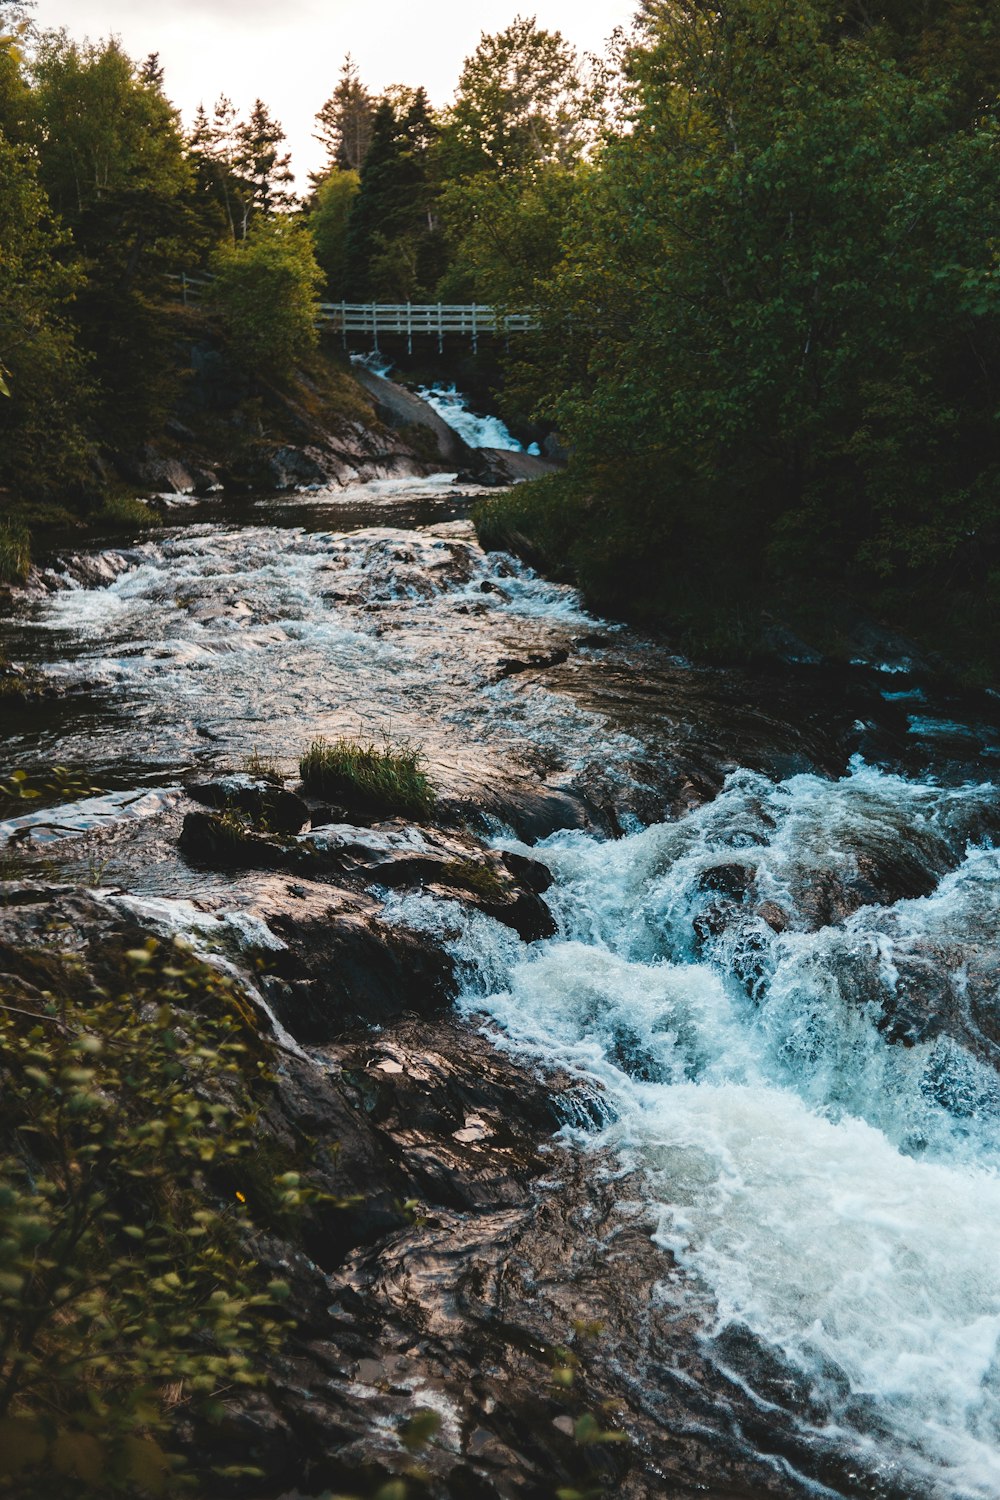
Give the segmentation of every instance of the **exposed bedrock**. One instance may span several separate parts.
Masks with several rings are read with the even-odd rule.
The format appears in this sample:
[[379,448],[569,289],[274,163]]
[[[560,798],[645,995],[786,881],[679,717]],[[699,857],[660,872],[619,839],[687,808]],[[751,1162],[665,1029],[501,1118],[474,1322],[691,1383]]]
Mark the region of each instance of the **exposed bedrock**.
[[[749,1336],[716,1352],[700,1335],[711,1316],[710,1300],[652,1241],[639,1190],[615,1163],[578,1153],[552,1140],[559,1125],[600,1111],[599,1096],[564,1074],[539,1075],[518,1063],[443,1007],[450,977],[430,938],[381,929],[357,896],[329,894],[326,914],[314,889],[300,894],[262,876],[256,931],[272,934],[271,946],[232,946],[229,957],[258,996],[290,996],[280,1017],[292,1038],[271,1044],[268,1071],[257,1087],[261,1149],[297,1160],[320,1196],[293,1226],[265,1222],[248,1247],[269,1273],[288,1281],[297,1330],[281,1354],[272,1355],[267,1389],[227,1395],[222,1423],[205,1429],[183,1421],[177,1439],[205,1462],[251,1465],[264,1471],[252,1494],[315,1496],[349,1485],[352,1493],[415,1467],[402,1437],[415,1411],[431,1409],[441,1420],[410,1493],[450,1500],[510,1500],[603,1485],[632,1500],[802,1496],[807,1489],[796,1468],[833,1483],[844,1479],[835,1462],[762,1410],[746,1383],[790,1382]],[[99,984],[123,951],[162,929],[131,897],[22,881],[5,883],[0,911],[0,970],[15,970],[23,951],[68,951]],[[580,1442],[592,1430],[625,1434],[628,1441]],[[37,977],[20,981],[27,1004],[37,999]],[[219,1491],[251,1500],[245,1479]],[[569,1386],[553,1380],[556,1369],[575,1371]],[[380,984],[396,1006],[373,1005]],[[758,1454],[748,1457],[747,1433],[758,1439]]]

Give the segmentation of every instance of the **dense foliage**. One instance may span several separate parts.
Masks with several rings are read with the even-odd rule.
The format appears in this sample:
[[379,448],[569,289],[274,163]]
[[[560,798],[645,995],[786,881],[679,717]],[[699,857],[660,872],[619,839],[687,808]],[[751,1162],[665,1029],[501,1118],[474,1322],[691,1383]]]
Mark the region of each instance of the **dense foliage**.
[[981,663],[996,659],[1000,552],[997,379],[1000,374],[998,56],[1000,5],[846,6],[823,0],[647,0],[636,42],[626,54],[625,120],[577,175],[559,226],[559,255],[535,288],[547,335],[520,377],[574,451],[574,476],[561,493],[543,492],[535,509],[519,498],[514,519],[564,565],[569,560],[596,598],[708,632],[769,606],[835,621],[856,605],[941,638]]
[[[244,369],[256,373],[285,374],[292,364],[317,342],[317,288],[322,276],[313,255],[309,238],[302,228],[288,222],[261,220],[244,241],[235,245],[223,245],[214,257],[215,284],[212,297],[223,319],[229,346]],[[281,308],[281,316],[273,315],[276,308]]]
[[[51,950],[5,952],[0,988],[0,1217],[0,1492],[27,1498],[165,1491],[179,1467],[162,1442],[182,1409],[212,1418],[220,1391],[258,1382],[260,1354],[284,1336],[277,1308],[288,1290],[259,1273],[245,1251],[247,1224],[245,1162],[254,1150],[255,1122],[247,1054],[258,1050],[252,1013],[239,993],[187,950],[151,942],[132,952],[106,954],[107,983],[99,989],[74,957]],[[298,1177],[281,1173],[272,1190],[283,1203],[300,1202]]]
[[[189,139],[164,91],[163,73],[155,54],[139,65],[113,39],[79,44],[62,32],[37,32],[30,24],[31,5],[0,0],[0,515],[7,540],[0,552],[0,581],[20,576],[25,553],[9,539],[46,520],[61,524],[96,511],[105,525],[116,511],[105,502],[116,471],[129,472],[130,457],[161,432],[190,378],[191,338],[218,345],[237,385],[286,367],[293,354],[315,342],[313,285],[319,277],[308,239],[281,232],[295,205],[282,131],[259,99],[243,121],[224,97],[210,117],[202,110]],[[216,303],[206,296],[197,326],[185,319],[178,291],[181,274],[208,271],[217,253],[225,269]],[[237,277],[226,257],[226,247],[241,246],[243,280],[256,267],[254,316],[234,316]]]

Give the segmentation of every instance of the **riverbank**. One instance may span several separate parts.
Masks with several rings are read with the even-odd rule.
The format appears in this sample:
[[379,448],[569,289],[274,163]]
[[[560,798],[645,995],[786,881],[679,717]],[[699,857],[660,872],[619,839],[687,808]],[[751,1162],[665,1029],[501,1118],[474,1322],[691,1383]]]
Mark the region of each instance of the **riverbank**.
[[156,431],[131,433],[127,447],[94,437],[87,476],[54,498],[0,491],[0,589],[25,581],[33,557],[44,558],[56,549],[130,536],[157,524],[186,501],[339,486],[449,472],[462,473],[470,484],[502,485],[551,472],[556,466],[525,454],[469,445],[418,393],[355,361],[330,337],[284,377],[248,376],[230,361],[216,321],[194,307],[161,309],[172,360],[169,384],[176,394]]
[[771,659],[818,663],[887,662],[972,689],[996,689],[1000,681],[1000,636],[989,586],[984,580],[966,579],[962,569],[915,572],[908,584],[886,584],[876,568],[856,577],[820,576],[783,568],[778,558],[761,555],[759,533],[744,537],[717,532],[698,519],[682,523],[667,509],[659,513],[654,500],[628,510],[613,493],[603,494],[608,476],[597,474],[590,483],[570,468],[570,472],[482,504],[474,516],[482,545],[514,553],[551,578],[580,588],[590,608],[662,633],[695,658],[725,664]]

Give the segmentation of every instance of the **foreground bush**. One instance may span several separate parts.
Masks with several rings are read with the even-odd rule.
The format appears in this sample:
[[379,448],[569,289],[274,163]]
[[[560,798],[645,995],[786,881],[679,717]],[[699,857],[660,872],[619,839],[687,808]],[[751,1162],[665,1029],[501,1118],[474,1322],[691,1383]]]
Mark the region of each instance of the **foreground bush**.
[[314,741],[300,761],[300,774],[307,791],[364,813],[408,816],[420,820],[427,820],[433,813],[435,795],[421,766],[422,754],[410,746],[385,744],[382,748],[341,738],[331,743],[321,739]]
[[[254,1113],[245,1078],[245,1055],[256,1047],[251,1013],[237,991],[186,950],[149,941],[145,948],[106,960],[118,970],[108,989],[98,989],[72,962],[47,950],[4,953],[0,986],[0,1491],[22,1499],[93,1493],[162,1493],[173,1484],[178,1464],[160,1444],[177,1409],[211,1419],[222,1391],[257,1382],[261,1355],[284,1336],[273,1309],[287,1289],[265,1280],[242,1248],[247,1226],[238,1164],[253,1145]],[[297,1198],[297,1185],[282,1179],[282,1190]]]

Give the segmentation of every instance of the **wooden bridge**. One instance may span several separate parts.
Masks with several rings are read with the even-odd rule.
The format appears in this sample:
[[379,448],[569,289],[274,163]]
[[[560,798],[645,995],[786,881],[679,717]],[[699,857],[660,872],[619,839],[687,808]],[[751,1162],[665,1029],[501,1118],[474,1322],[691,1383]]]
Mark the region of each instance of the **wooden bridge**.
[[[371,338],[374,349],[379,350],[379,337],[406,338],[408,350],[412,354],[414,338],[436,338],[439,352],[443,350],[445,336],[469,338],[475,351],[481,334],[495,334],[503,337],[537,328],[536,316],[528,312],[501,314],[492,306],[479,304],[353,303],[343,301],[319,304],[319,320],[341,334],[346,349],[351,335],[361,335]],[[192,276],[182,273],[169,277],[178,283],[185,304],[203,294],[214,278],[207,274]]]
[[512,333],[531,330],[537,326],[535,317],[529,313],[500,314],[491,306],[475,304],[353,303],[321,303],[320,310],[322,319],[342,335],[345,348],[350,334],[362,334],[371,337],[374,349],[379,349],[379,337],[403,337],[407,339],[408,352],[412,352],[414,337],[435,337],[440,352],[446,336],[468,337],[476,350],[480,334],[498,334],[505,337]]

